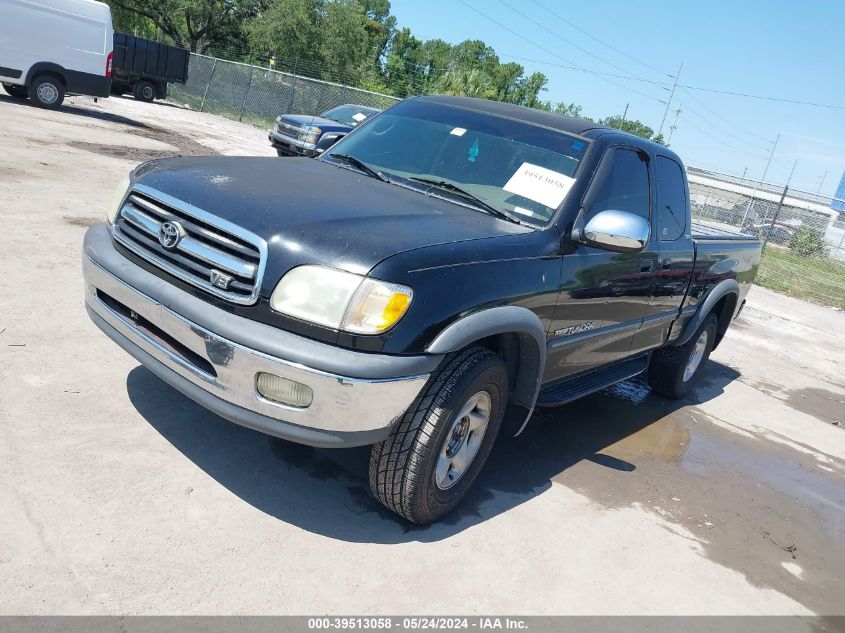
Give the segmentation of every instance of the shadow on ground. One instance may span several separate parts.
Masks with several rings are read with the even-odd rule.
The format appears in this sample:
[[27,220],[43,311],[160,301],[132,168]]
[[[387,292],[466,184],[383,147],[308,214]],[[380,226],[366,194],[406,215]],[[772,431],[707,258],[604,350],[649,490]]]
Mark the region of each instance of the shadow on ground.
[[[149,127],[145,123],[120,115],[99,110],[88,109],[66,102],[56,110],[57,111],[82,117],[126,125],[137,128],[145,128]],[[34,108],[40,107],[27,100],[15,98],[3,93],[0,93],[0,102],[12,103]]]
[[[436,524],[422,527],[410,524],[387,510],[370,494],[367,479],[369,448],[341,449],[316,449],[280,440],[234,425],[201,408],[140,365],[127,376],[128,395],[139,413],[185,456],[237,496],[267,514],[312,532],[347,541],[388,543],[440,540],[497,515],[542,493],[569,468],[585,459],[628,476],[639,466],[637,450],[623,459],[603,453],[605,449],[661,421],[682,407],[705,402],[721,394],[725,386],[740,375],[734,370],[711,360],[694,396],[674,402],[650,392],[640,379],[634,379],[562,407],[537,411],[522,436],[499,442],[478,482],[458,510]],[[653,433],[644,436],[651,445],[662,441]]]

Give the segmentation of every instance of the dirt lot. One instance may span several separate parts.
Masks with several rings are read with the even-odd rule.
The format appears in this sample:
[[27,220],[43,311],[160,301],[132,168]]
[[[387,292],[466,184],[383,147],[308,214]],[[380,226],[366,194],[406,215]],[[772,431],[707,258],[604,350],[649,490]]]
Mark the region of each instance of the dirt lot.
[[263,130],[161,104],[74,98],[59,112],[42,111],[4,96],[0,98],[0,236],[0,614],[293,613],[609,613],[789,614],[845,612],[845,315],[754,287],[746,310],[714,356],[696,396],[679,404],[655,396],[635,380],[566,407],[539,413],[522,438],[500,444],[471,497],[459,512],[438,525],[415,529],[383,510],[367,493],[367,450],[316,450],[279,441],[225,422],[190,402],[139,365],[91,325],[83,308],[80,250],[85,227],[101,220],[120,175],[144,159],[171,154],[272,154]]

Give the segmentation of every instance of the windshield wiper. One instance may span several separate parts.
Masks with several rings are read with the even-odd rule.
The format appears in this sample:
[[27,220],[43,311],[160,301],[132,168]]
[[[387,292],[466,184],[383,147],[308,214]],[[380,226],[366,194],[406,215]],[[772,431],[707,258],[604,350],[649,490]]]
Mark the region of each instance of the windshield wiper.
[[409,177],[410,180],[430,185],[452,192],[469,199],[491,215],[519,224],[523,224],[523,222],[500,209],[493,206],[484,200],[464,189],[448,181],[416,177]]
[[372,177],[376,178],[384,182],[390,182],[390,179],[382,172],[375,169],[359,159],[351,155],[343,154],[329,153],[328,157],[336,159],[351,165],[366,173]]

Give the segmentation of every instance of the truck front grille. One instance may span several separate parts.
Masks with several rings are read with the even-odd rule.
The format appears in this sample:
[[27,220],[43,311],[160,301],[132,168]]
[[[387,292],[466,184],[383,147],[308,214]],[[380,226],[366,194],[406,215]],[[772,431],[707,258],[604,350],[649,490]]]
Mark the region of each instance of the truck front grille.
[[277,131],[281,134],[297,138],[300,132],[302,132],[302,127],[298,125],[285,122],[279,122],[277,125]]
[[217,296],[237,304],[251,304],[256,302],[266,256],[266,242],[241,228],[167,195],[137,184],[126,198],[115,220],[113,235],[118,242],[137,255],[178,278]]

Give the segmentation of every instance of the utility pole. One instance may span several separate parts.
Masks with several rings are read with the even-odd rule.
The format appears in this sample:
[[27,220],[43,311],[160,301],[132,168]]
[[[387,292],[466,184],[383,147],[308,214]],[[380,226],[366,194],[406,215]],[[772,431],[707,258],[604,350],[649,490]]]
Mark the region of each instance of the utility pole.
[[680,104],[675,111],[675,115],[674,120],[672,124],[669,129],[669,135],[666,142],[668,147],[672,137],[674,131],[677,127],[677,123],[679,116],[682,111],[682,107]]
[[818,187],[817,194],[820,194],[823,185],[827,175],[828,175],[828,171],[825,171],[824,175],[822,177]]
[[781,135],[779,132],[770,151],[768,159],[762,175],[759,184],[752,193],[752,195],[749,201],[744,214],[741,227],[744,227],[748,215],[755,198],[756,193],[763,185],[770,165]]
[[668,100],[666,104],[666,108],[657,133],[658,137],[662,132],[663,127],[665,122],[679,79],[680,74],[683,66],[683,62],[682,61],[674,78],[674,81]]
[[621,130],[622,128],[623,130],[626,119],[629,106],[629,102],[628,104],[627,102],[623,113],[621,122],[620,127]]
[[742,176],[742,180],[744,181],[746,177],[748,169],[747,165],[744,169]]
[[765,249],[770,234],[778,218],[786,197],[793,174],[797,165],[798,159],[796,159],[794,163],[786,184],[784,188],[777,207],[772,219],[768,227],[763,227],[765,234],[763,245],[763,249]]

